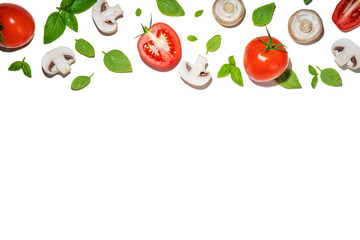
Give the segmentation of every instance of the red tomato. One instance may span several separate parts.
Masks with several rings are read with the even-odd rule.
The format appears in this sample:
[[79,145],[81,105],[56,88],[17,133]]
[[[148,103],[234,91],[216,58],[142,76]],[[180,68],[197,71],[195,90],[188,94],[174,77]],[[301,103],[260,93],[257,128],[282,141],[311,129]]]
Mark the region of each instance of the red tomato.
[[280,76],[286,69],[288,65],[289,60],[288,55],[282,43],[275,38],[271,38],[272,40],[272,46],[269,45],[268,48],[262,41],[269,43],[270,38],[267,35],[262,37],[253,39],[246,47],[244,57],[244,64],[246,72],[251,79],[258,82],[265,82],[273,80]]
[[140,38],[137,45],[139,53],[142,59],[146,64],[154,69],[161,71],[168,71],[174,68],[179,62],[181,58],[182,53],[181,44],[180,40],[177,34],[171,27],[164,23],[157,23],[153,25],[149,29],[145,27],[145,32]]
[[[35,25],[34,20],[30,13],[22,7],[15,4],[6,3],[2,3],[0,6],[0,32],[7,48],[18,48],[23,46],[30,42],[34,35]],[[0,41],[0,46],[4,47],[2,41]]]
[[337,5],[332,17],[333,22],[335,23],[340,30],[345,31],[349,31],[355,28],[360,25],[360,0],[342,0]]

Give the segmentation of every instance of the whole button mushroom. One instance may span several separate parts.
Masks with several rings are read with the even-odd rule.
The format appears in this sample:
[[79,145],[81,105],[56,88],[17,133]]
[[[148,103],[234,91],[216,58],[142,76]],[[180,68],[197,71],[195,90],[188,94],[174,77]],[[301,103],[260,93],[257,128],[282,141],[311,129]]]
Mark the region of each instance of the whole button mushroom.
[[123,13],[123,11],[119,5],[113,6],[115,7],[110,7],[107,2],[108,1],[102,0],[98,0],[96,4],[93,6],[92,11],[92,16],[95,23],[97,27],[100,32],[106,35],[110,35],[116,33],[116,32],[118,28],[117,20],[122,17]]
[[316,12],[312,10],[303,9],[294,13],[290,18],[288,24],[288,30],[290,35],[294,41],[300,44],[309,45],[307,44],[312,44],[318,41],[322,38],[324,30],[322,20]]
[[56,48],[49,52],[45,54],[43,58],[42,59],[42,67],[45,73],[50,76],[53,76],[59,73],[65,76],[69,74],[71,69],[70,65],[74,63],[76,59],[75,57],[75,53],[70,49],[66,47],[61,46],[61,47]]
[[179,69],[179,72],[180,76],[185,83],[192,87],[196,89],[204,89],[208,87],[211,83],[212,79],[212,77],[211,73],[206,71],[207,63],[207,59],[201,55],[199,55],[195,64],[191,64],[187,61],[182,63]]
[[215,18],[218,23],[225,27],[234,27],[240,24],[244,18],[246,10],[244,5],[242,1],[240,0],[216,0],[213,5],[213,14]]
[[342,68],[347,68],[353,70],[360,68],[360,48],[354,43],[351,40],[347,39],[340,39],[334,43],[332,47],[332,51],[335,57],[336,57],[335,62]]

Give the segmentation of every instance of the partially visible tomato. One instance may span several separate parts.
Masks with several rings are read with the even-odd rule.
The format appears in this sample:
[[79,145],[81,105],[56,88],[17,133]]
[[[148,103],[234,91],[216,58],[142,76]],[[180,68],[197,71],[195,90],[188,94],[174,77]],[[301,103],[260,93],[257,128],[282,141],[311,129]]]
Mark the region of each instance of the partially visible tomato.
[[341,0],[336,7],[336,8],[332,16],[332,19],[339,29],[343,31],[349,31],[359,26],[360,24],[360,0]]
[[[35,27],[34,19],[29,12],[20,6],[15,4],[7,3],[0,3],[0,33],[7,48],[18,48],[23,46],[30,42],[34,35]],[[4,48],[4,44],[0,40],[0,46]]]
[[270,35],[253,39],[246,47],[244,55],[244,65],[246,72],[251,79],[258,82],[265,82],[273,80],[282,75],[287,68],[289,61],[288,54],[281,42],[275,38],[270,37]]
[[143,61],[149,66],[156,70],[163,71],[168,71],[174,68],[180,61],[182,53],[181,43],[179,38],[176,32],[168,25],[164,23],[156,23],[149,28],[144,27],[144,34],[140,38],[137,45],[139,53]]

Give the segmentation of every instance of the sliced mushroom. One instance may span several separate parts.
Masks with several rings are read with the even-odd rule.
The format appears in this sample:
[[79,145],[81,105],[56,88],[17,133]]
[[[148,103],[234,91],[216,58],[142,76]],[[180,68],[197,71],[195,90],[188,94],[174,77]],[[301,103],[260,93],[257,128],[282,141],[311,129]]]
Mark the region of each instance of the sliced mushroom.
[[334,43],[332,47],[332,51],[335,57],[336,57],[335,61],[340,67],[354,70],[360,68],[360,47],[359,47],[349,39],[340,39]]
[[75,53],[70,49],[66,47],[60,47],[56,48],[49,52],[45,54],[43,58],[42,59],[42,67],[45,73],[49,75],[50,76],[57,75],[55,74],[60,73],[64,76],[65,76],[69,74],[71,69],[70,65],[74,63],[76,59],[75,57]]
[[185,83],[192,87],[196,89],[204,89],[208,87],[211,83],[212,79],[212,77],[211,73],[206,71],[207,63],[207,59],[201,55],[199,55],[195,64],[191,64],[187,61],[182,63],[179,69],[179,72],[180,76]]
[[216,0],[213,5],[213,14],[215,18],[218,23],[225,27],[234,27],[240,24],[244,18],[246,10],[244,5],[242,1],[240,0]]
[[101,32],[106,35],[110,35],[115,33],[117,31],[118,27],[117,20],[122,17],[123,13],[123,11],[119,5],[113,6],[115,7],[110,7],[107,2],[108,1],[102,0],[98,0],[96,4],[93,7],[92,12],[92,16],[95,23],[100,32]]
[[288,30],[290,35],[294,41],[300,44],[309,45],[307,44],[312,44],[318,41],[322,38],[324,30],[322,20],[316,11],[311,10],[303,9],[294,13],[290,18],[288,24]]

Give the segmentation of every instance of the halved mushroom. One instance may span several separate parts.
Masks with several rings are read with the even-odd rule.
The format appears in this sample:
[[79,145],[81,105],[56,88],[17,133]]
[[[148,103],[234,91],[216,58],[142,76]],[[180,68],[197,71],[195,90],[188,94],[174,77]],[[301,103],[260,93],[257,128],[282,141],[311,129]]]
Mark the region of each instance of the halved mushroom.
[[185,83],[192,87],[196,89],[204,89],[208,87],[211,83],[212,79],[212,77],[211,73],[206,71],[207,63],[207,59],[201,55],[199,55],[195,64],[191,64],[187,61],[182,63],[179,69],[179,72],[180,76]]
[[213,14],[215,18],[218,23],[225,27],[234,27],[240,24],[244,18],[245,16],[246,10],[244,5],[242,1],[240,0],[216,0],[213,5]]
[[110,35],[115,33],[117,31],[118,27],[117,20],[122,17],[123,13],[123,11],[119,5],[117,5],[113,7],[109,7],[108,3],[104,0],[98,0],[96,4],[93,7],[92,12],[92,16],[95,23],[100,32],[101,32],[106,35]]
[[288,30],[290,35],[294,41],[300,44],[309,45],[307,44],[312,44],[318,41],[322,38],[324,30],[322,20],[316,11],[311,10],[303,9],[294,13],[290,18],[288,24]]
[[359,47],[349,39],[340,39],[334,43],[332,47],[332,51],[335,57],[336,57],[335,61],[340,67],[354,70],[360,68],[360,47]]
[[43,58],[42,59],[42,67],[45,73],[49,75],[50,76],[57,75],[55,74],[60,73],[64,76],[65,76],[69,74],[71,69],[70,65],[74,63],[76,59],[75,57],[75,53],[70,49],[66,47],[61,46],[61,47],[56,48],[49,52],[45,54]]

